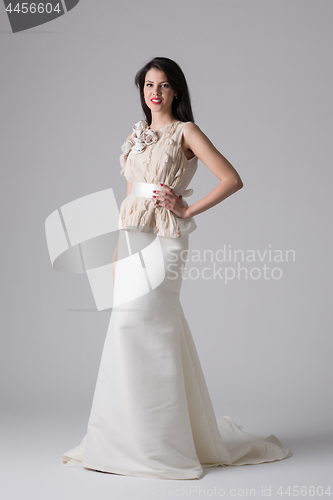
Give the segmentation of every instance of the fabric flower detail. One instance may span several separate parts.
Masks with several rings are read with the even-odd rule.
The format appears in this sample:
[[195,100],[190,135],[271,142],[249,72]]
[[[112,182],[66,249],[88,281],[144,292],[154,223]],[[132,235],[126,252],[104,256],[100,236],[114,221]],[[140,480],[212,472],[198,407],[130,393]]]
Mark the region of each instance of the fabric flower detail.
[[131,151],[136,154],[142,153],[146,148],[148,146],[157,142],[158,136],[154,130],[148,129],[147,123],[144,119],[140,121],[135,123],[133,127],[133,139],[127,139],[124,143],[121,148],[124,155],[126,155]]
[[132,151],[135,153],[139,153],[143,152],[146,146],[142,139],[142,137],[134,137],[134,144],[132,148]]
[[121,149],[124,155],[127,155],[130,151],[134,144],[134,142],[130,139],[126,139],[126,140],[121,147]]
[[135,123],[133,127],[133,132],[134,130],[135,137],[140,138],[144,130],[147,129],[147,124],[145,120],[141,120],[141,121]]
[[154,130],[148,129],[146,129],[143,134],[143,137],[146,145],[150,145],[156,143],[158,139],[158,137]]

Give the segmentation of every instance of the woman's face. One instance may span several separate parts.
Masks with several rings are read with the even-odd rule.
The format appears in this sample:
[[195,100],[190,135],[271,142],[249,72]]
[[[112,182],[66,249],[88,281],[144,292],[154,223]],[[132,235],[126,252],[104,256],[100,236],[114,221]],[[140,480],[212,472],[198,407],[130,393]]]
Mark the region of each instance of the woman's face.
[[151,68],[146,74],[144,86],[144,94],[145,102],[152,112],[160,111],[164,111],[171,110],[173,100],[176,93],[171,87],[164,72],[155,68]]

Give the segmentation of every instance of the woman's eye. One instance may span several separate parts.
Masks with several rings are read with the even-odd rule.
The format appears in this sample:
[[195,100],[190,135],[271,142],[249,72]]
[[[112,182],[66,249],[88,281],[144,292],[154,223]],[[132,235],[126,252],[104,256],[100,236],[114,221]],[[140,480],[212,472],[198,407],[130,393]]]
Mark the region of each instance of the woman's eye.
[[[162,84],[162,87],[169,88],[169,84]],[[147,87],[149,87],[153,85],[151,83],[147,83],[146,86]]]

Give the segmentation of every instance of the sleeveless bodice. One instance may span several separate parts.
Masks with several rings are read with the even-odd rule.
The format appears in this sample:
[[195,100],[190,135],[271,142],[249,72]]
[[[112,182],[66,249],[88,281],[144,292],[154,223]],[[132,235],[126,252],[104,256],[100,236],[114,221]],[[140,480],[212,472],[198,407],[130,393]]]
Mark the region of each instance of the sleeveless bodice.
[[[177,238],[189,233],[197,228],[193,217],[182,219],[178,217],[170,210],[157,204],[156,199],[152,197],[152,189],[162,190],[161,182],[172,189],[176,195],[190,196],[194,190],[186,190],[197,169],[198,160],[196,156],[188,161],[182,149],[181,144],[183,131],[188,122],[177,121],[168,125],[157,131],[151,130],[147,125],[147,121],[143,120],[135,124],[130,138],[123,143],[120,159],[121,169],[120,173],[125,176],[126,180],[133,184],[132,191],[123,201],[120,208],[119,229],[132,229],[155,233],[157,235]],[[182,198],[183,206],[188,206],[187,202]]]

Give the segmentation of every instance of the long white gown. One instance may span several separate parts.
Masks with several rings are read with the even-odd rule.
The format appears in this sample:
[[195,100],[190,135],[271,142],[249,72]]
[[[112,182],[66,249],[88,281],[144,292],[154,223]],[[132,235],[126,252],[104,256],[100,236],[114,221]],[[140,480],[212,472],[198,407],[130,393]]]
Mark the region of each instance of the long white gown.
[[[150,284],[148,293],[113,308],[103,350],[87,431],[80,444],[62,455],[61,459],[64,465],[145,478],[178,479],[196,479],[202,476],[204,468],[216,466],[255,464],[283,459],[292,455],[273,434],[267,437],[247,433],[241,430],[229,416],[216,419],[194,342],[180,302],[184,256],[189,244],[189,234],[178,238],[164,237],[145,232],[121,230],[115,285],[115,296],[130,292],[126,285],[129,276],[133,269],[123,250],[130,243],[131,253],[141,259],[145,266],[144,271],[138,278],[143,287]],[[156,281],[161,272],[161,255],[164,279]]]

